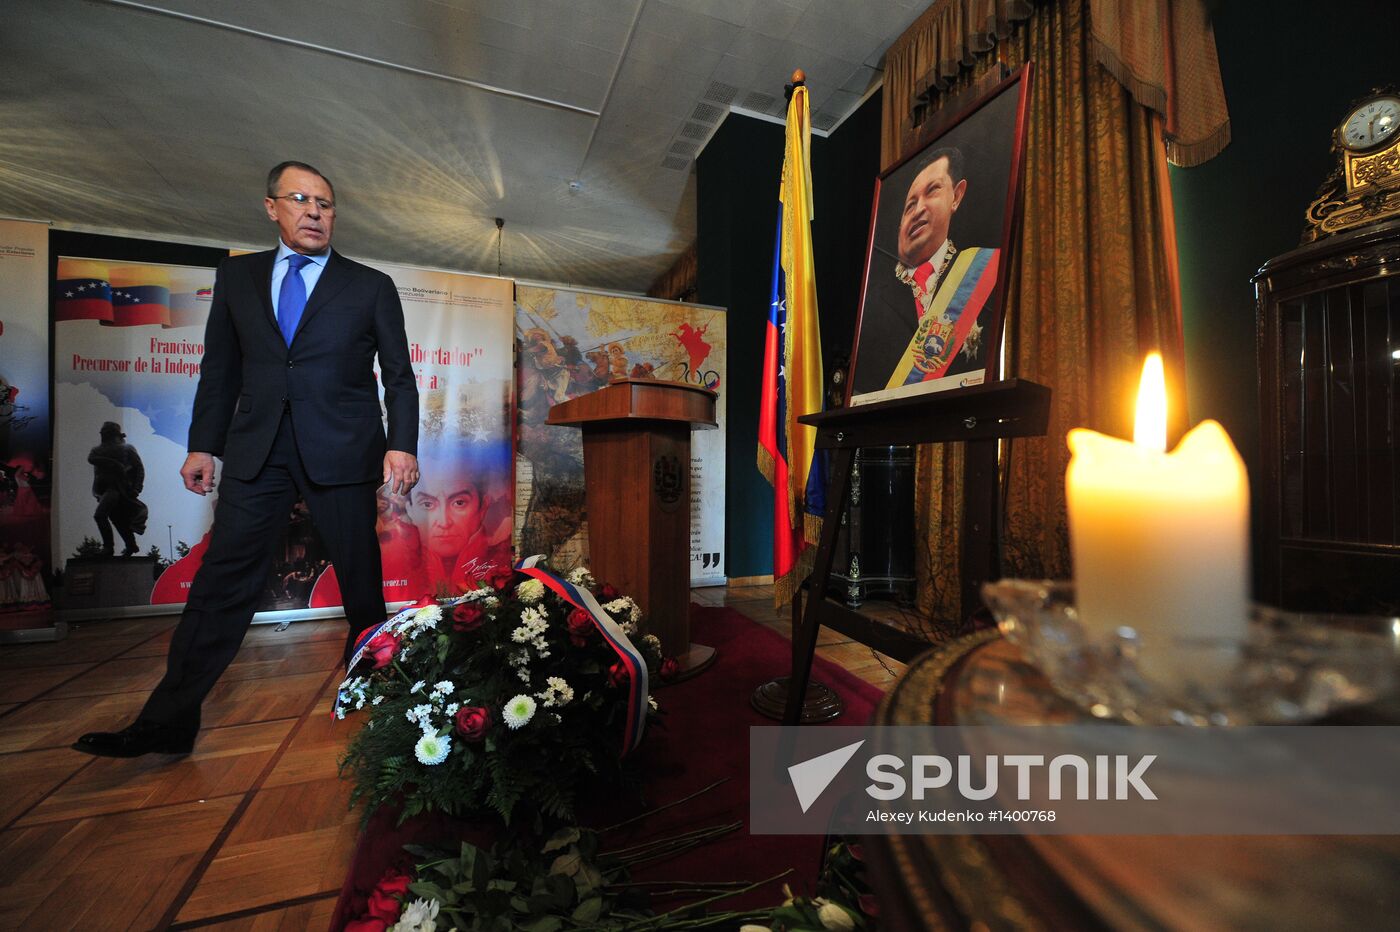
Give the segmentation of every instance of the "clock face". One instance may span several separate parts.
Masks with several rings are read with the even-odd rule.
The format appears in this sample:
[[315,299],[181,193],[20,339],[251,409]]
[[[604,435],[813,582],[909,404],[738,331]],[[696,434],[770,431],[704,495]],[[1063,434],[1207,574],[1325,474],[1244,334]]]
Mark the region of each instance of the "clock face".
[[1341,128],[1341,142],[1349,149],[1364,150],[1373,148],[1393,139],[1400,130],[1400,97],[1386,96],[1371,99],[1362,104],[1348,116]]

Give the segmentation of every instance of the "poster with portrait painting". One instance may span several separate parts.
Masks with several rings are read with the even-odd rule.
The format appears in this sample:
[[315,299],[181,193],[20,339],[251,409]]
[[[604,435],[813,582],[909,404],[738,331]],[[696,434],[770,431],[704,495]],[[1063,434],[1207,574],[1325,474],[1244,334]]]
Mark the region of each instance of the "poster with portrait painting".
[[995,379],[1018,193],[1029,69],[1026,65],[963,110],[939,121],[916,151],[881,175],[876,184],[862,298],[853,351],[849,404],[858,405],[971,386]]

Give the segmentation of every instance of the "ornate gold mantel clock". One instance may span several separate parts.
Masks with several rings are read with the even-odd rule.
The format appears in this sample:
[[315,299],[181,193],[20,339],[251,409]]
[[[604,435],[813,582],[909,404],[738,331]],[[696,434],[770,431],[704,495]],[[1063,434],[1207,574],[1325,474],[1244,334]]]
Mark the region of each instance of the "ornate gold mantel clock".
[[1354,104],[1333,134],[1332,151],[1339,161],[1307,211],[1307,224],[1301,242],[1309,243],[1326,236],[1372,222],[1400,216],[1400,88],[1393,86],[1377,89]]

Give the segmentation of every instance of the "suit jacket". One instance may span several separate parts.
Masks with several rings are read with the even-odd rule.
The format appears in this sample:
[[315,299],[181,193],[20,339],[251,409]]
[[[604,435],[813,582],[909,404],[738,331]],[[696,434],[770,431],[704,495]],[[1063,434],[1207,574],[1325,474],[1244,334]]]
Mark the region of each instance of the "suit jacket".
[[[918,318],[913,290],[895,277],[895,258],[878,252],[872,258],[870,277],[861,316],[859,338],[852,376],[852,395],[884,391],[888,381],[906,351],[918,325]],[[985,367],[985,348],[977,359],[970,359],[959,351],[944,376],[955,375]],[[998,297],[995,291],[985,306],[995,308]]]
[[[333,252],[307,302],[290,348],[285,342],[273,314],[270,289],[275,250],[224,259],[218,268],[205,338],[205,348],[189,434],[188,450],[222,456],[225,474],[247,481],[255,477],[265,463],[285,409],[291,412],[299,452],[310,480],[328,486],[381,480],[386,448],[417,455],[418,395],[405,335],[402,307],[394,283],[387,275]],[[377,354],[388,417],[388,437],[384,431],[373,365]]]

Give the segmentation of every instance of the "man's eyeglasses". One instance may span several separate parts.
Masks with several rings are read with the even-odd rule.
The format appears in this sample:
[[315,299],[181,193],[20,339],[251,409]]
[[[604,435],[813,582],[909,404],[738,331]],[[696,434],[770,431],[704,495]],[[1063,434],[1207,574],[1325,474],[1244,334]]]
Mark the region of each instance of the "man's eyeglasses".
[[300,192],[295,192],[284,195],[273,196],[269,199],[287,199],[297,206],[303,209],[308,207],[314,202],[317,208],[324,212],[332,212],[335,208],[334,203],[323,198],[315,198]]

